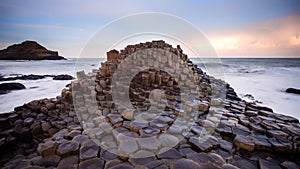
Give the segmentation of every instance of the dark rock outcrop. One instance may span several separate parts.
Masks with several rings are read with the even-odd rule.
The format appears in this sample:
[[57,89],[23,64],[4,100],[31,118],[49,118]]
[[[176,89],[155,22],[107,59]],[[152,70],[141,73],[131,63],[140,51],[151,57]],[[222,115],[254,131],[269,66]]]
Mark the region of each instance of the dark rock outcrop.
[[53,76],[53,80],[72,80],[75,78],[69,75],[64,74],[62,75],[58,75],[54,77]]
[[22,80],[36,80],[43,79],[47,77],[53,77],[53,80],[70,80],[74,79],[74,77],[70,75],[65,74],[59,75],[37,75],[31,74],[29,75],[19,75],[12,77],[0,77],[0,81],[5,81]]
[[293,88],[289,88],[285,90],[287,91],[285,92],[289,93],[300,94],[300,89]]
[[36,42],[34,41],[25,41],[20,44],[15,44],[8,47],[6,49],[0,50],[0,60],[64,60],[65,58],[61,56],[59,56],[57,51],[52,51],[47,49]]
[[19,83],[4,83],[0,84],[0,94],[4,94],[12,90],[18,90],[25,89],[25,86],[23,84]]

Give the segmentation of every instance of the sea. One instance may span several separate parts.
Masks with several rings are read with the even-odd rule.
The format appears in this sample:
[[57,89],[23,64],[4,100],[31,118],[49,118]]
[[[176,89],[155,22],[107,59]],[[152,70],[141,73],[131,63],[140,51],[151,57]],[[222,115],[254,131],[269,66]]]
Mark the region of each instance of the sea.
[[[286,89],[291,87],[300,89],[300,59],[294,58],[234,58],[208,59],[192,58],[191,60],[195,63],[208,74],[222,79],[228,83],[233,87],[239,96],[248,101],[254,101],[261,105],[267,106],[272,108],[274,112],[292,116],[300,119],[300,95],[288,93],[285,92]],[[0,61],[0,76],[8,77],[12,76],[33,74],[38,75],[53,75],[68,74],[76,77],[76,72],[81,71],[90,72],[94,69],[98,69],[101,64],[104,60],[103,58],[70,58],[67,60],[57,60],[27,61]],[[18,82],[25,85],[27,89],[12,91],[6,94],[0,95],[0,113],[10,112],[14,110],[14,107],[22,105],[33,100],[45,98],[54,98],[60,94],[62,89],[72,81],[70,80],[62,81],[54,80],[50,77],[38,80],[26,80],[4,81],[0,83],[13,82]]]

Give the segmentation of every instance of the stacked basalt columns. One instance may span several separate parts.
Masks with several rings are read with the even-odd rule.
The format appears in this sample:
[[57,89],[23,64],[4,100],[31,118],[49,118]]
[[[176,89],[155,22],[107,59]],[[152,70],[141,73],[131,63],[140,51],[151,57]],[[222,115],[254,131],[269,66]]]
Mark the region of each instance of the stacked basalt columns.
[[[181,59],[183,64],[189,69],[180,75],[180,80],[184,80],[187,79],[188,73],[193,72],[193,78],[198,86],[197,94],[201,102],[199,108],[201,114],[208,112],[211,90],[210,81],[207,76],[202,70],[192,63],[182,51],[179,45],[175,48],[163,41],[153,41],[151,42],[142,43],[135,45],[129,45],[119,52],[116,50],[107,51],[107,61],[102,63],[101,62],[101,67],[97,73],[96,78],[96,85],[97,99],[99,106],[103,113],[115,127],[125,126],[131,122],[126,120],[132,120],[132,113],[121,116],[114,105],[114,102],[112,97],[111,86],[112,76],[116,71],[124,59],[133,54],[143,50],[152,49],[161,49],[175,55]],[[130,101],[135,108],[142,111],[147,111],[151,105],[151,101],[161,102],[161,107],[165,109],[163,110],[170,113],[162,117],[157,117],[160,119],[159,123],[163,122],[165,127],[157,127],[162,131],[167,129],[172,123],[181,110],[178,106],[181,102],[180,88],[177,81],[167,72],[160,70],[148,69],[138,72],[137,75],[131,80],[129,92]],[[151,91],[156,89],[159,89],[165,91],[164,95],[153,92],[153,96],[150,96]],[[150,122],[151,127],[156,126],[157,120]],[[167,60],[164,62],[168,62],[167,58],[161,58]],[[144,58],[148,56],[140,56]]]

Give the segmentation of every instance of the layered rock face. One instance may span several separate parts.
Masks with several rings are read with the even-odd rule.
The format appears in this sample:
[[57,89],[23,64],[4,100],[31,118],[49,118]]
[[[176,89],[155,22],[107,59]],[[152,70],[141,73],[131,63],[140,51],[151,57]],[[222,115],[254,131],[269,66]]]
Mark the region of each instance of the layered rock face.
[[58,52],[56,51],[47,50],[47,49],[36,42],[34,41],[25,41],[20,44],[18,44],[12,45],[6,48],[7,49],[0,50],[0,60],[61,60],[66,59],[63,57],[58,55]]
[[[298,120],[292,117],[274,113],[270,108],[261,106],[241,100],[227,83],[209,76],[189,60],[179,47],[174,48],[163,41],[155,41],[128,46],[119,52],[115,50],[107,53],[107,61],[101,64],[100,69],[88,74],[77,72],[77,80],[62,91],[62,95],[54,99],[47,99],[34,101],[19,107],[13,112],[0,115],[0,135],[1,165],[5,168],[40,168],[44,167],[55,168],[216,168],[261,168],[299,168],[300,142],[300,125]],[[149,68],[136,70],[133,65],[138,65],[139,61],[147,60],[145,55],[138,55],[146,59],[133,58],[137,62],[131,65],[123,64],[133,55],[149,48],[153,49],[151,54],[171,56],[164,61],[149,61],[148,65],[163,63],[167,67],[175,63],[180,63],[175,71],[180,70],[178,77],[170,71],[165,71]],[[128,73],[133,67],[136,73],[128,84],[120,79],[115,84],[114,77],[118,72],[123,77],[126,69]],[[129,107],[122,107],[118,100],[128,93]],[[197,82],[193,84],[189,81],[190,77]],[[194,90],[184,90],[185,85]],[[117,90],[121,86],[129,90]],[[113,96],[116,90],[118,97]],[[190,93],[187,97],[185,92]]]

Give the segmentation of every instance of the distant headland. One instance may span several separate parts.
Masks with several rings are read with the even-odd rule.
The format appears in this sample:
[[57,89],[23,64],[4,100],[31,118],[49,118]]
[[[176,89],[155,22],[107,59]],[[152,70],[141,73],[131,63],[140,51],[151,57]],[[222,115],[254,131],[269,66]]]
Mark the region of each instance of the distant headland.
[[66,58],[59,56],[58,52],[49,50],[39,44],[35,41],[25,41],[19,44],[15,44],[8,47],[6,49],[0,50],[0,60],[65,60]]

